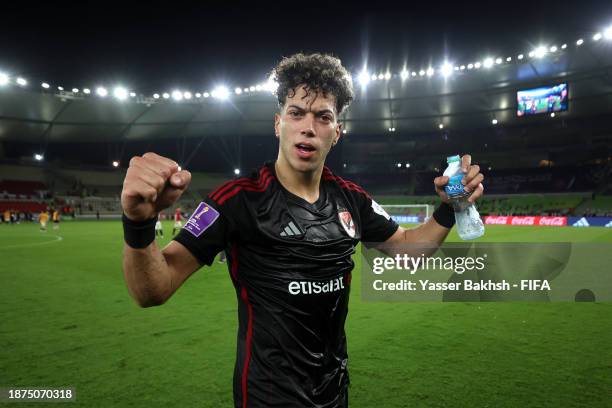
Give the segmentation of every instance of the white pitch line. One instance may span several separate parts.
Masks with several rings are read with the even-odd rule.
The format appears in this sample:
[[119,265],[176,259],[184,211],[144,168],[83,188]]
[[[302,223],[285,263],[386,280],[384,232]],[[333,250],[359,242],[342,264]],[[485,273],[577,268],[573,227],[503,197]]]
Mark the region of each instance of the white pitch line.
[[35,243],[31,243],[14,245],[4,246],[0,246],[0,250],[9,249],[28,247],[43,245],[54,243],[64,240],[62,236],[54,236],[55,239],[50,241],[41,242]]

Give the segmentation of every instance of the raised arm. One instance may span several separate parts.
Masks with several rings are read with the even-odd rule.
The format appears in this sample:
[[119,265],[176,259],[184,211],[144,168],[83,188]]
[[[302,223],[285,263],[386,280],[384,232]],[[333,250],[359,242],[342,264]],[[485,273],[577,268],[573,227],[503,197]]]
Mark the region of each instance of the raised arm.
[[[424,253],[426,256],[431,255],[446,238],[454,223],[454,213],[444,188],[449,181],[448,176],[439,176],[434,179],[435,190],[441,199],[442,203],[427,222],[413,229],[406,229],[400,226],[396,232],[381,246],[381,250],[390,256],[406,254],[411,255]],[[484,177],[481,173],[479,165],[471,165],[471,155],[463,155],[462,160],[462,169],[466,173],[462,180],[466,191],[471,193],[467,201],[473,203],[483,195],[484,188],[482,184]]]
[[201,266],[197,259],[180,243],[173,241],[161,251],[154,240],[154,224],[158,213],[174,204],[190,184],[191,174],[185,170],[179,171],[177,163],[154,153],[146,153],[141,157],[137,156],[132,158],[124,181],[121,201],[124,214],[124,227],[126,239],[123,256],[123,270],[129,293],[141,307],[149,307],[163,304],[181,285],[187,278]]

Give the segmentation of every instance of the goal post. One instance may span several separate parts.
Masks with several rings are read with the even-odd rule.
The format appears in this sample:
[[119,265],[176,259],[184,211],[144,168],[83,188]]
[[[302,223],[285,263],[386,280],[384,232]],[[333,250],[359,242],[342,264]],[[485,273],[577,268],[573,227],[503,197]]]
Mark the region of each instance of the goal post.
[[434,210],[434,206],[429,204],[406,204],[402,205],[380,205],[398,224],[418,224],[426,222],[431,216]]

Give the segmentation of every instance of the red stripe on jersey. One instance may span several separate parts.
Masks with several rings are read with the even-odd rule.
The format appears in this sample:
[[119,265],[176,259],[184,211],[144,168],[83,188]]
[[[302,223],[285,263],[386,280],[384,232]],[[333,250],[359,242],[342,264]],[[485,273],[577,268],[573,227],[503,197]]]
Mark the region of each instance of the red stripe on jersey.
[[368,198],[370,198],[369,194],[362,188],[358,185],[352,182],[345,180],[338,176],[335,176],[330,173],[324,176],[324,180],[329,180],[337,182],[340,187],[349,190],[358,192],[364,195]]
[[[209,194],[209,197],[215,201],[223,194],[234,186],[238,184],[247,183],[253,183],[257,181],[255,181],[248,177],[244,177],[239,179],[230,181],[227,182]],[[263,166],[259,172],[259,176],[257,182],[265,177],[265,175],[270,173],[267,166]]]
[[252,332],[253,326],[253,315],[252,306],[249,301],[247,291],[243,285],[241,294],[242,298],[245,303],[247,307],[248,317],[248,321],[246,338],[245,353],[245,359],[243,367],[242,376],[242,390],[243,408],[247,408],[247,401],[248,371],[250,363],[251,357]]
[[265,177],[258,182],[246,183],[242,183],[234,185],[234,189],[226,193],[220,197],[217,202],[218,205],[222,205],[225,201],[234,196],[241,190],[250,191],[261,192],[265,191],[274,177],[268,172]]

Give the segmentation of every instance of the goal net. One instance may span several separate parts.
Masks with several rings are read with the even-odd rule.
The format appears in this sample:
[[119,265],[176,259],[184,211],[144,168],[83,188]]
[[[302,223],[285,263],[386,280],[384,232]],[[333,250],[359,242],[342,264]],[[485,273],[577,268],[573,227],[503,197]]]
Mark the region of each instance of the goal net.
[[406,204],[404,205],[381,205],[388,214],[399,224],[418,224],[426,222],[432,214],[435,206],[427,204]]

